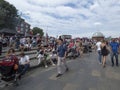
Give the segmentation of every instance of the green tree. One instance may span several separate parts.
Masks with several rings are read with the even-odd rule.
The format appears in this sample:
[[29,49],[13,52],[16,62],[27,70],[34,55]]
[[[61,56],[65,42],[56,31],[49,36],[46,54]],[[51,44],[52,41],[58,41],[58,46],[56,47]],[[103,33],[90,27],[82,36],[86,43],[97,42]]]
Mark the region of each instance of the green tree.
[[33,35],[35,35],[39,33],[41,37],[42,36],[44,35],[43,29],[36,27],[34,27],[32,31],[33,31]]
[[17,16],[17,10],[14,6],[3,0],[0,0],[0,29],[5,28],[7,28],[14,29],[16,24],[15,23],[15,19]]

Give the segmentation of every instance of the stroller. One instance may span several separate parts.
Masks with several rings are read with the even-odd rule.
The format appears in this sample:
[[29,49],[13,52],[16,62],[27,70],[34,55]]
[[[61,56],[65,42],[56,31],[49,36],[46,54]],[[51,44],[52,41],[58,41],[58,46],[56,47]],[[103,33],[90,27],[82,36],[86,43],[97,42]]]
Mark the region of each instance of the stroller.
[[13,84],[17,86],[18,84],[18,72],[17,74],[18,68],[18,61],[17,57],[12,56],[14,57],[14,60],[10,60],[9,58],[6,58],[0,61],[0,68],[1,80],[5,81],[6,82],[6,86],[11,85],[9,84]]

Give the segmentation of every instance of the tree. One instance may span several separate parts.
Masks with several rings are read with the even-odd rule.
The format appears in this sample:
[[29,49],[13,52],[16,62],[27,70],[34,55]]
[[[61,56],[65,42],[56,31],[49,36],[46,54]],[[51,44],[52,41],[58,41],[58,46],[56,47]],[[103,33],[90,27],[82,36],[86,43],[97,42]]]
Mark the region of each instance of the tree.
[[0,0],[0,29],[5,28],[7,28],[14,29],[16,24],[15,23],[15,19],[17,16],[17,10],[14,6],[3,0]]
[[36,27],[34,27],[32,31],[33,31],[33,35],[35,35],[39,33],[41,37],[42,36],[44,35],[43,29]]

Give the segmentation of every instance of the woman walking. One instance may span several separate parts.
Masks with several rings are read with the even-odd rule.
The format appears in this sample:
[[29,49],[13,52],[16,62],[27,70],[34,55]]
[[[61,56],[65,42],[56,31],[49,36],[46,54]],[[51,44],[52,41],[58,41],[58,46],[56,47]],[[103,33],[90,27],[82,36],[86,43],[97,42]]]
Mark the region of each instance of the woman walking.
[[101,46],[101,50],[102,58],[102,63],[104,69],[106,65],[106,58],[109,53],[106,41],[104,40],[103,39]]

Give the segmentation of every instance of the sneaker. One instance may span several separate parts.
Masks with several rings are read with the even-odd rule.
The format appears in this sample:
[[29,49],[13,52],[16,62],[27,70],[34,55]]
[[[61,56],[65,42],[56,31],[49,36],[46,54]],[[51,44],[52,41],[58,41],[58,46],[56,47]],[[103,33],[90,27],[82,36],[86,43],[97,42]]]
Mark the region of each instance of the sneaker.
[[116,66],[119,67],[118,63]]
[[55,66],[57,65],[53,64],[51,65]]
[[63,75],[59,73],[56,77],[59,77]]
[[103,65],[103,69],[104,68],[107,66]]
[[69,70],[67,67],[65,71],[68,72]]
[[48,68],[47,64],[46,66],[45,64],[45,68]]

